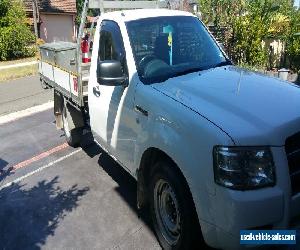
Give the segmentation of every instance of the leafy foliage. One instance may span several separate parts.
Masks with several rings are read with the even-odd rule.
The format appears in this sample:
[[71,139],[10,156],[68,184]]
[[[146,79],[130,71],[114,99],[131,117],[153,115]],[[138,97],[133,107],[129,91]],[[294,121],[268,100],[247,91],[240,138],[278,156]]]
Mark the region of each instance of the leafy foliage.
[[300,71],[300,11],[293,10],[291,17],[290,26],[289,32],[286,39],[286,51],[290,64],[290,68],[295,70],[296,71]]
[[[76,22],[77,26],[79,26],[81,22],[82,13],[84,6],[85,0],[76,0],[77,11]],[[95,9],[89,9],[88,12],[88,16],[99,16],[100,14],[99,10]]]
[[81,20],[81,15],[83,8],[85,0],[76,0],[77,14],[76,21],[77,25],[79,25]]
[[203,20],[206,24],[213,25],[218,31],[226,30],[222,33],[216,34],[219,39],[224,45],[230,57],[236,62],[243,65],[247,64],[251,66],[255,66],[262,67],[267,65],[268,61],[268,50],[263,45],[262,41],[269,37],[278,38],[287,43],[287,53],[294,58],[298,56],[300,51],[299,42],[300,36],[295,38],[294,34],[297,29],[296,23],[300,24],[299,12],[293,8],[293,1],[289,0],[199,0]]
[[252,66],[254,65],[258,66],[262,66],[266,59],[266,55],[265,51],[262,46],[262,42],[261,38],[265,34],[265,30],[261,24],[260,18],[256,16],[251,17],[250,15],[245,17],[237,17],[233,24],[233,35],[231,40],[234,44],[231,54],[233,59],[234,60],[239,63],[247,63]]
[[31,48],[28,46],[34,42],[34,36],[30,30],[29,26],[26,20],[26,15],[21,1],[15,0],[0,0],[0,60],[6,60],[24,57],[30,56],[34,55],[34,48]]

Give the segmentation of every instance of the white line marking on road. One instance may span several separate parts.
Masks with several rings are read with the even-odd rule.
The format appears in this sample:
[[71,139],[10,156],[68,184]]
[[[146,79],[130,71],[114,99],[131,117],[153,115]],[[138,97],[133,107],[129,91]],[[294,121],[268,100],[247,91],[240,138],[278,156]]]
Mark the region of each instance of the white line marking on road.
[[13,181],[9,182],[6,184],[0,187],[0,191],[4,189],[5,188],[9,187],[16,183],[20,182],[25,179],[50,167],[51,167],[56,164],[72,156],[81,151],[83,150],[81,149],[79,149],[58,159],[49,163],[48,164],[41,167],[25,175],[20,177]]
[[15,64],[0,66],[0,70],[8,69],[13,68],[28,66],[38,64],[38,61],[34,61],[30,62],[27,62]]
[[19,111],[2,116],[0,116],[0,125],[2,125],[19,119],[30,116],[31,115],[45,111],[52,108],[54,106],[54,102],[52,100],[51,102],[45,103],[44,104],[32,107],[25,110]]

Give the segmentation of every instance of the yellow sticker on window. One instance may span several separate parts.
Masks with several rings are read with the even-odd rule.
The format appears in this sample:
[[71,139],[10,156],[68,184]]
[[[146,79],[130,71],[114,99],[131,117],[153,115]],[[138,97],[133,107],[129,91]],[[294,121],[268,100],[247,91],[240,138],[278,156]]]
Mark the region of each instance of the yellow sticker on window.
[[168,46],[171,47],[173,42],[173,40],[172,33],[169,33],[168,40]]

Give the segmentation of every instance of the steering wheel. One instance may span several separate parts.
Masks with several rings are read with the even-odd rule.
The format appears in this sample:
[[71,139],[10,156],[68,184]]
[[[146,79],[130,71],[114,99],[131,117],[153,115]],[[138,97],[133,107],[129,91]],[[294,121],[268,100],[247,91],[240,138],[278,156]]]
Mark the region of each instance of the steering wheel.
[[153,55],[147,55],[143,57],[140,61],[138,65],[140,72],[144,73],[145,66],[151,61],[157,58]]

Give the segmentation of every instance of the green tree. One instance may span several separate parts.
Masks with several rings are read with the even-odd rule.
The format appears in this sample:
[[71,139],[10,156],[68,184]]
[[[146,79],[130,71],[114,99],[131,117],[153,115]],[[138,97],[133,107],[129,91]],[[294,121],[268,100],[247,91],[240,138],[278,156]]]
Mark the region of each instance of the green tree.
[[[77,11],[76,22],[77,26],[79,26],[81,21],[82,13],[85,1],[86,0],[76,0]],[[88,15],[91,16],[98,16],[100,14],[99,10],[93,9],[89,9],[88,11]]]
[[263,39],[268,36],[268,31],[273,19],[274,15],[278,12],[280,7],[278,5],[274,0],[252,0],[247,2],[245,7],[245,11],[242,15],[238,15],[235,19],[233,23],[233,40],[234,44],[233,49],[235,53],[232,53],[234,59],[238,62],[242,64],[248,64],[252,66],[257,66],[262,67],[266,66],[267,62],[267,52],[262,43]]
[[290,22],[290,26],[289,31],[286,37],[286,53],[289,60],[289,64],[288,66],[292,69],[299,72],[300,70],[300,11],[294,9],[291,15]]
[[202,13],[203,21],[207,24],[213,24],[217,30],[227,30],[224,34],[217,33],[218,38],[225,46],[229,55],[234,61],[243,65],[248,64],[252,66],[264,66],[267,64],[268,54],[267,50],[263,46],[262,41],[268,37],[280,37],[284,40],[289,32],[291,10],[292,10],[293,1],[289,0],[199,0],[200,5],[200,9]]
[[19,58],[28,56],[32,56],[34,53],[34,49],[29,47],[34,41],[34,36],[30,29],[29,25],[28,25],[22,1],[16,0],[0,0],[0,60],[5,60]]
[[81,20],[81,15],[83,8],[85,0],[76,0],[77,14],[76,21],[77,25],[79,25]]

